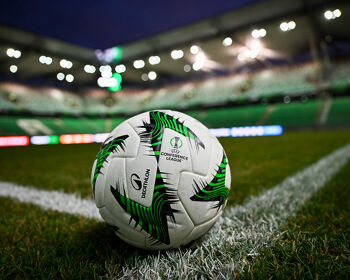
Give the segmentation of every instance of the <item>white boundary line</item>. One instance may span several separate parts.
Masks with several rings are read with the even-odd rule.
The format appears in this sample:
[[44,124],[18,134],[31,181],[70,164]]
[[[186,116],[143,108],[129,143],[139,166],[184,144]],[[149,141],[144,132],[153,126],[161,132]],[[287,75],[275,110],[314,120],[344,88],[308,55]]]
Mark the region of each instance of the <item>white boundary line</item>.
[[12,183],[4,182],[0,182],[0,196],[7,197],[18,200],[21,202],[32,203],[41,207],[44,209],[56,210],[57,211],[77,215],[81,215],[88,218],[94,218],[100,220],[102,220],[97,207],[94,201],[80,198],[80,197],[74,194],[68,194],[61,192],[57,191],[53,191],[39,190],[35,188],[31,187],[25,187],[17,185]]
[[[193,249],[181,249],[160,253],[156,256],[150,256],[141,260],[135,260],[135,265],[123,268],[123,276],[119,279],[225,279],[234,279],[234,272],[241,272],[258,253],[260,248],[272,245],[283,233],[279,230],[286,220],[293,215],[312,195],[326,184],[346,163],[350,157],[350,143],[344,147],[339,149],[298,173],[286,179],[272,189],[268,190],[257,196],[252,197],[242,205],[226,210],[223,215],[202,242]],[[113,267],[110,267],[112,273]]]
[[[155,256],[151,255],[144,259],[135,259],[134,266],[123,267],[123,279],[198,279],[202,278],[219,279],[234,278],[234,271],[241,272],[258,253],[261,247],[272,245],[281,235],[280,229],[284,222],[296,212],[314,193],[325,185],[332,177],[338,171],[344,166],[350,157],[350,143],[283,181],[272,189],[268,190],[257,196],[252,197],[242,205],[226,210],[223,215],[201,242],[196,244],[195,249],[181,249],[163,252]],[[0,182],[0,196],[13,198],[22,202],[32,203],[47,209],[102,220],[93,201],[79,198],[77,195],[54,191],[39,190],[32,187],[23,187],[12,183]],[[107,270],[115,271],[113,267],[106,265]]]

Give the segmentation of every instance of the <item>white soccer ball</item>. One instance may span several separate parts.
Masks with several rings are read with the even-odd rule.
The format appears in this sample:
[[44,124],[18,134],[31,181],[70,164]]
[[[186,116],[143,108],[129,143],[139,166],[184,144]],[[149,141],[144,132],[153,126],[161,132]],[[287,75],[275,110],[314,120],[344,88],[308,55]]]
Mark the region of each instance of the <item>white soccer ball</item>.
[[182,113],[168,110],[158,110],[140,114],[125,121],[113,130],[102,145],[92,168],[92,184],[95,201],[101,215],[106,222],[113,227],[117,236],[129,244],[144,249],[158,250],[178,247],[186,244],[200,237],[210,229],[222,213],[227,201],[231,181],[230,170],[224,150],[220,143],[203,124],[191,117]]

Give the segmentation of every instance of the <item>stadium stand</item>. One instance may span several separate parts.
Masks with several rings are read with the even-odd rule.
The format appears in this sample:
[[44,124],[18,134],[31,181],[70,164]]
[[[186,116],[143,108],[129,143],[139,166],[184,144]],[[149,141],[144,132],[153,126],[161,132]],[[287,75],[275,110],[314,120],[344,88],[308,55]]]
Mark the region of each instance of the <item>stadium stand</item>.
[[[1,91],[8,95],[7,102],[4,102],[4,107],[1,101],[1,111],[8,109],[7,103],[10,102],[15,105],[13,109],[18,112],[25,111],[35,113],[52,113],[75,114],[81,112],[81,108],[83,107],[82,99],[76,94],[52,88],[39,88],[29,87],[22,85],[10,83],[3,83],[1,86]],[[2,101],[7,98],[2,96]]]
[[87,93],[83,96],[84,104],[84,112],[88,114],[99,114],[104,111],[105,111],[107,106],[106,105],[105,101],[108,96],[107,92],[103,90],[91,90],[86,92]]
[[186,102],[191,107],[198,105],[215,105],[223,104],[227,102],[236,100],[240,98],[243,91],[242,89],[244,85],[248,79],[248,76],[243,74],[239,74],[237,75],[233,75],[226,77],[215,78],[209,79],[205,81],[197,83],[196,87],[194,89],[194,96]]
[[186,108],[188,105],[188,100],[192,97],[194,90],[194,83],[186,83],[181,85],[166,87],[168,88],[163,88],[156,90],[153,94],[151,93],[148,97],[147,103],[143,106],[144,110],[149,110],[159,108],[168,108],[177,109]]
[[314,92],[317,88],[316,83],[318,79],[320,63],[308,63],[303,65],[288,67],[280,67],[276,69],[267,69],[257,73],[253,74],[252,83],[253,84],[250,89],[245,92],[245,96],[250,99],[258,99],[264,97],[270,97],[274,95],[293,95]]
[[209,127],[224,127],[237,126],[254,125],[259,124],[259,121],[262,117],[266,111],[267,106],[263,105],[251,105],[253,106],[235,107],[226,107],[218,109],[212,109],[200,111],[188,111],[187,113],[205,124]]
[[[261,104],[235,107],[226,107],[196,110],[186,110],[185,112],[211,128],[229,127],[236,126],[280,124],[286,128],[297,129],[295,128],[315,127],[319,127],[319,119],[324,106],[325,102],[320,100],[311,100],[303,102],[293,102],[289,104],[279,104],[265,105]],[[56,134],[79,133],[98,133],[109,132],[127,118],[122,116],[116,117],[71,117],[9,116],[2,116],[0,119],[0,134],[4,136],[15,135],[39,135]],[[348,126],[350,123],[350,97],[339,97],[332,100],[329,113],[325,123],[326,127],[335,126]],[[29,128],[33,125],[33,121],[36,128],[35,133],[30,133]]]
[[[45,128],[37,132],[41,134],[88,133],[108,132],[124,120],[127,116],[143,111],[164,108],[185,111],[202,122],[209,127],[224,127],[269,124],[280,124],[287,128],[310,127],[320,125],[319,119],[325,103],[321,100],[308,100],[307,96],[316,94],[321,80],[320,63],[306,63],[295,66],[287,66],[271,68],[248,74],[238,74],[169,86],[158,89],[138,90],[125,90],[115,93],[109,93],[103,90],[90,90],[78,94],[53,88],[41,87],[33,87],[12,83],[0,83],[0,111],[2,115],[0,121],[0,135],[17,135],[28,134],[19,123],[39,121]],[[322,82],[329,91],[342,91],[342,95],[348,93],[350,82],[350,61],[346,61],[333,65],[331,73]],[[338,97],[332,99],[329,111],[323,124],[327,126],[339,126],[350,125],[350,97]],[[263,101],[272,97],[280,97],[279,101],[272,104]],[[284,101],[291,104],[282,104],[283,96],[290,96]],[[295,102],[299,97],[305,97],[302,102]]]
[[348,89],[350,85],[350,62],[348,61],[343,61],[337,63],[332,66],[328,80],[328,86],[330,90],[338,91],[342,92]]
[[289,104],[276,104],[266,120],[264,124],[275,124],[277,123],[285,127],[293,128],[298,127],[308,127],[316,125],[319,114],[322,107],[322,102],[320,101],[311,100],[306,102],[297,102]]
[[[273,68],[249,74],[238,74],[208,79],[203,81],[193,82],[169,86],[158,89],[138,90],[123,90],[117,93],[111,93],[101,90],[91,90],[79,94],[52,88],[36,88],[10,83],[4,83],[0,85],[1,111],[13,111],[18,112],[22,111],[42,114],[47,113],[70,114],[74,115],[79,114],[103,115],[110,114],[133,114],[137,112],[159,108],[185,109],[200,106],[212,106],[225,104],[232,101],[241,102],[258,100],[262,98],[276,96],[306,94],[316,91],[320,65],[316,63],[308,63],[297,66]],[[340,78],[337,80],[330,76],[332,88],[343,85],[350,67],[346,65],[336,70]]]

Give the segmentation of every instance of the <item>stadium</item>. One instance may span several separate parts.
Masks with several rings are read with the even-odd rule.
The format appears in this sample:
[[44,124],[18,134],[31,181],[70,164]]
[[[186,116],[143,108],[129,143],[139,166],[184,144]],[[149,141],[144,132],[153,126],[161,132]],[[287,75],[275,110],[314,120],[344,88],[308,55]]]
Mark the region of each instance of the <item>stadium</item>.
[[[0,279],[348,279],[350,275],[350,83],[350,3],[346,1],[314,0],[281,1],[273,0],[226,1],[152,1],[148,2],[92,1],[63,1],[50,3],[40,0],[25,2],[4,1],[0,13],[0,217]],[[163,110],[172,110],[189,116],[203,123],[222,145],[230,167],[231,186],[223,214],[205,235],[180,248],[158,251],[143,250],[130,245],[113,233],[120,229],[107,224],[96,206],[95,185],[99,172],[91,173],[95,159],[99,160],[112,130],[134,116],[145,112],[158,113],[159,124],[174,130],[183,138],[175,137],[168,141],[175,150],[188,140],[199,146],[196,134],[178,119],[169,119]],[[189,158],[184,155],[157,151],[156,156],[172,158],[173,166]],[[146,235],[145,223],[134,218],[136,228]],[[133,204],[124,208],[130,212],[140,209]],[[148,168],[146,184],[151,185],[151,172]],[[227,168],[224,158],[216,171]],[[138,185],[138,189],[145,195],[147,186]],[[144,134],[140,133],[137,146],[142,144]],[[122,143],[118,152],[125,152]]]

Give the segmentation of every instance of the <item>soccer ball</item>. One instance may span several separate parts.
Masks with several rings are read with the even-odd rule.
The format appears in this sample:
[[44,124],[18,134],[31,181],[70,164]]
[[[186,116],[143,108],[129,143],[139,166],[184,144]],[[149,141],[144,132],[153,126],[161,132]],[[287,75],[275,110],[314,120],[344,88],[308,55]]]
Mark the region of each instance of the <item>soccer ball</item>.
[[186,244],[200,237],[210,229],[222,213],[229,193],[231,177],[227,158],[223,148],[219,142],[203,124],[191,117],[182,113],[168,110],[157,110],[143,113],[128,119],[114,129],[103,143],[93,165],[91,178],[94,197],[96,204],[103,219],[114,229],[117,236],[129,244],[144,249],[158,250],[178,247]]

